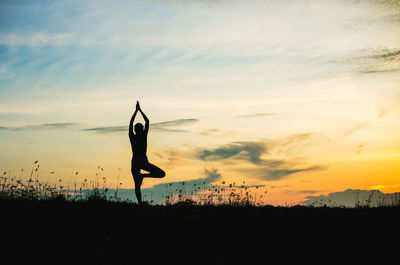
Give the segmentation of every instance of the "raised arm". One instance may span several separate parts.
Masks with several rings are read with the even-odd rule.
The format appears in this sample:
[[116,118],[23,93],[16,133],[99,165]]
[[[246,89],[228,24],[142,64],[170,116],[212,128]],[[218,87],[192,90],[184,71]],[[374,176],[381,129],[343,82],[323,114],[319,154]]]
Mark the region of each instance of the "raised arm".
[[145,126],[144,131],[147,136],[149,129],[149,120],[142,110],[141,109],[139,104],[138,107],[139,105],[138,109],[142,115],[145,121]]
[[139,110],[138,107],[138,103],[137,101],[136,108],[136,109],[131,118],[129,125],[129,137],[133,136],[134,135],[133,130],[133,123],[137,114],[138,110]]

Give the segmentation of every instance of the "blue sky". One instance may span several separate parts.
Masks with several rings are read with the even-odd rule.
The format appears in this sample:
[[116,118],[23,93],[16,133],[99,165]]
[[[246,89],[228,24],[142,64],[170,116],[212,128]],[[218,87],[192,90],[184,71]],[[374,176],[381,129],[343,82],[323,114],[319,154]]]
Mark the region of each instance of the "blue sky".
[[[327,193],[346,188],[391,187],[397,185],[395,167],[398,156],[399,108],[400,26],[398,1],[204,1],[179,1],[0,1],[0,132],[0,168],[16,170],[30,165],[31,161],[40,160],[47,171],[56,171],[67,179],[77,169],[90,176],[100,163],[108,169],[112,179],[120,167],[127,188],[133,185],[129,175],[129,146],[122,130],[127,125],[136,100],[140,100],[144,110],[155,124],[150,137],[149,158],[166,169],[169,178],[161,181],[172,182],[201,178],[205,168],[216,168],[228,180],[245,179],[254,184],[286,187],[272,195],[275,201],[302,200],[307,194],[288,195],[312,186],[315,192]],[[255,148],[264,147],[257,155],[259,161],[284,161],[279,167],[268,168],[251,160]],[[217,155],[222,150],[230,153],[213,161],[202,159],[200,155],[204,150]],[[281,172],[283,176],[273,180],[263,178],[270,172]],[[364,170],[371,163],[376,166],[372,173]],[[144,187],[158,185],[157,181],[149,180]]]

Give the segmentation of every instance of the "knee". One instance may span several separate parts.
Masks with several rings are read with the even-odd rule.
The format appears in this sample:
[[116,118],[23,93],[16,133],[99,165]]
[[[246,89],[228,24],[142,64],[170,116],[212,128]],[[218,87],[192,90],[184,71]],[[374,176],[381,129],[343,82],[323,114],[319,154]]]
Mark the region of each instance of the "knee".
[[165,171],[161,170],[160,169],[160,174],[159,172],[160,178],[164,178],[166,174]]

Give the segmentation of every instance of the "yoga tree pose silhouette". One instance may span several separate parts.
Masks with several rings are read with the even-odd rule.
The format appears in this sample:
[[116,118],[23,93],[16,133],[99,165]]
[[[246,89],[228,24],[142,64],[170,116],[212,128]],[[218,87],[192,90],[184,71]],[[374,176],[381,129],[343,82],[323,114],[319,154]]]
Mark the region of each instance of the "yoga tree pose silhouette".
[[[135,184],[135,192],[138,202],[142,204],[142,198],[140,189],[143,181],[143,178],[147,177],[156,178],[161,178],[165,177],[165,172],[161,169],[153,164],[149,163],[146,153],[147,153],[147,137],[149,129],[149,120],[146,116],[141,109],[138,100],[136,104],[136,109],[131,118],[129,125],[129,135],[132,151],[131,170]],[[141,113],[145,121],[145,127],[140,123],[135,124],[133,131],[133,123],[138,111]],[[141,170],[144,170],[150,173],[141,173]]]

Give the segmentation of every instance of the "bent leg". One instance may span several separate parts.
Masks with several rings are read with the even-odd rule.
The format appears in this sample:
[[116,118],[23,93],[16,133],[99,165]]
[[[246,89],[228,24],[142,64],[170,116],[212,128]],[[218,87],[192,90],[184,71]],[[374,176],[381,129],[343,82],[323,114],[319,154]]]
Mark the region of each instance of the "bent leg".
[[163,170],[156,166],[150,163],[145,163],[147,164],[143,166],[142,169],[150,173],[144,173],[146,174],[141,173],[140,175],[144,178],[145,177],[157,178],[161,178],[165,177],[165,173]]

